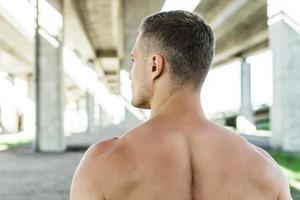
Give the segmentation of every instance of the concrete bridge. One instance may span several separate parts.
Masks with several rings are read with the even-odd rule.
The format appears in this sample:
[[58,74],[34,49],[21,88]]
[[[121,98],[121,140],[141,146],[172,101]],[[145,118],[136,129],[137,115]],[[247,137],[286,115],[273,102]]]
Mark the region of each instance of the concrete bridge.
[[[83,119],[87,119],[87,135],[107,130],[119,132],[123,132],[137,125],[147,119],[147,111],[135,109],[130,104],[130,84],[128,78],[128,73],[130,69],[129,54],[136,38],[139,24],[145,16],[167,8],[168,1],[154,0],[49,0],[25,1],[19,0],[7,1],[0,1],[0,69],[6,75],[13,85],[16,77],[26,82],[28,92],[26,96],[35,108],[28,113],[21,111],[18,115],[22,120],[24,132],[35,132],[35,150],[45,152],[61,152],[66,150],[66,142],[65,135],[73,131],[72,127],[77,127]],[[188,9],[199,13],[213,28],[216,40],[216,52],[212,68],[221,67],[225,64],[234,60],[239,60],[241,69],[241,102],[240,115],[245,117],[249,122],[253,122],[255,117],[251,102],[251,66],[245,59],[257,52],[269,49],[273,51],[273,104],[270,109],[270,115],[272,131],[271,144],[273,148],[280,148],[286,151],[296,152],[300,151],[300,62],[300,21],[296,11],[297,1],[269,0],[203,0],[194,2]],[[70,113],[75,112],[78,119],[64,124]],[[80,114],[82,110],[87,110],[86,114]],[[5,129],[6,125],[2,121],[1,126]],[[1,111],[1,119],[6,114]],[[29,119],[35,117],[34,121]]]

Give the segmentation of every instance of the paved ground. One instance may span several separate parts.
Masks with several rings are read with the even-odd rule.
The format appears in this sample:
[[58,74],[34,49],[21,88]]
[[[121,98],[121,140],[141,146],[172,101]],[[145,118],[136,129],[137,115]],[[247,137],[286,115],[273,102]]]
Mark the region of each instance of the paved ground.
[[119,131],[113,130],[107,130],[106,134],[100,134],[88,135],[83,133],[79,134],[75,134],[70,137],[67,137],[66,140],[68,151],[64,153],[33,153],[31,145],[27,145],[17,148],[0,151],[0,200],[69,200],[69,189],[73,174],[85,150],[93,143],[107,139],[120,134]]
[[[69,152],[59,154],[49,153],[33,153],[30,146],[25,146],[14,149],[4,150],[6,151],[0,151],[0,199],[3,200],[69,200],[69,190],[72,177],[76,167],[80,160],[86,147],[98,140],[99,140],[111,137],[113,135],[91,136],[86,139],[86,135],[76,135],[76,137],[68,138]],[[265,145],[268,143],[267,138],[263,138],[261,141],[256,138],[251,137],[252,140],[258,141]],[[300,198],[296,198],[294,200],[299,200]],[[79,151],[73,151],[75,150],[81,150]]]
[[0,152],[0,199],[4,200],[67,200],[69,197],[69,186],[75,169],[83,154],[83,152],[70,152],[59,154],[32,153],[31,147],[23,148],[11,149],[6,151]]

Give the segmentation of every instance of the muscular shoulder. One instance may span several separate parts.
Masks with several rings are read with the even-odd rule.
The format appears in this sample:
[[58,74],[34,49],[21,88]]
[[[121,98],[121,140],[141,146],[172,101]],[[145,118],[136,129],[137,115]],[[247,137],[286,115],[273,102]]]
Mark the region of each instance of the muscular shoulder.
[[101,159],[117,144],[118,138],[114,138],[99,142],[93,145],[86,151],[77,168],[72,181],[70,195],[70,200],[85,199],[103,199],[103,192],[100,179],[106,174],[106,170],[105,166],[107,161],[105,159]]
[[290,200],[290,193],[287,179],[279,166],[276,162],[267,152],[260,148],[250,143],[244,139],[237,135],[231,134],[229,146],[233,146],[236,148],[228,148],[231,149],[239,149],[239,152],[233,151],[228,151],[233,157],[233,162],[236,161],[242,165],[237,165],[247,173],[252,182],[256,185],[258,190],[264,191],[265,195],[270,195],[276,199],[280,199],[279,196],[286,196],[282,199]]
[[85,157],[99,157],[104,155],[102,154],[104,154],[113,148],[114,144],[115,146],[119,140],[118,137],[113,137],[113,138],[99,142],[96,143],[91,146],[86,152],[84,156]]
[[265,173],[269,181],[268,183],[271,188],[274,189],[278,199],[281,200],[289,200],[293,199],[291,197],[288,180],[287,178],[277,163],[267,152],[262,149],[258,147],[254,146],[256,151],[260,153],[264,159],[264,164],[266,173]]

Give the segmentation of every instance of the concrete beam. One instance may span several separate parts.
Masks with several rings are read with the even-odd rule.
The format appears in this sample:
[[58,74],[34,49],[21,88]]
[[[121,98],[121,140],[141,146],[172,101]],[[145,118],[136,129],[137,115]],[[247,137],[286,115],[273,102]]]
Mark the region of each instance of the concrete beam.
[[209,22],[211,22],[211,19],[215,17],[220,10],[221,9],[231,1],[229,0],[224,0],[220,1],[218,0],[201,0],[197,7],[195,8],[194,12],[198,13],[199,14],[203,17]]
[[[230,14],[227,18],[226,21],[223,21],[223,23],[216,26],[217,21],[213,21],[212,25],[214,29],[215,36],[215,40],[219,40],[221,38],[227,33],[234,29],[235,28],[239,29],[238,25],[245,21],[251,20],[252,16],[253,15],[257,15],[258,11],[263,12],[267,15],[266,13],[267,7],[266,1],[262,0],[259,0],[255,1],[247,1],[242,4],[239,4],[239,10]],[[229,7],[233,6],[231,4],[227,6]],[[225,20],[221,17],[220,15],[220,19]]]
[[213,61],[213,65],[217,65],[227,60],[235,57],[252,48],[268,41],[267,17],[263,12],[259,12],[261,15],[256,15],[253,21],[248,21],[243,24],[239,26],[239,29],[235,29],[230,32],[227,36],[216,42],[216,51],[215,56]]
[[65,29],[64,27],[65,40],[64,42],[66,46],[75,51],[79,54],[84,62],[88,62],[92,60],[95,67],[97,73],[107,88],[109,88],[109,86],[103,72],[103,69],[95,53],[94,47],[92,44],[92,40],[85,24],[84,11],[82,8],[84,1],[64,0],[64,17]]
[[207,22],[211,25],[212,22],[226,6],[230,4],[231,0],[221,0],[223,1],[215,0],[204,0],[202,1],[201,1],[197,7],[196,6],[195,12],[199,13]]
[[11,74],[18,76],[30,73],[32,69],[30,67],[32,66],[28,65],[21,60],[17,59],[19,58],[15,56],[8,53],[6,52],[8,51],[2,51],[4,50],[0,49],[0,69],[1,71],[5,71]]
[[82,20],[79,12],[77,9],[77,4],[72,0],[64,0],[64,12],[63,14],[65,18],[64,20],[65,26],[64,32],[65,36],[65,40],[64,42],[66,46],[75,51],[86,61],[90,59],[94,59],[95,57],[94,50],[91,44],[91,42],[86,30],[82,22]]
[[124,58],[124,50],[123,52],[124,46],[123,47],[124,43],[123,44],[124,37],[124,28],[123,26],[124,22],[124,18],[123,7],[124,1],[120,0],[113,0],[112,3],[112,10],[116,12],[111,13],[113,14],[112,19],[112,31],[115,44],[117,51],[118,58],[119,58],[121,63]]
[[[2,63],[1,67],[5,67],[5,71],[11,72],[15,74],[21,74],[28,73],[32,70],[33,62],[34,64],[33,55],[34,50],[33,43],[33,38],[30,38],[18,24],[14,18],[10,16],[7,11],[0,7],[0,51],[3,52],[0,59]],[[5,64],[9,64],[10,63],[13,65],[8,66]],[[26,49],[26,51],[23,50]]]
[[212,28],[216,30],[217,29],[221,26],[226,22],[228,22],[228,18],[229,19],[241,9],[249,0],[232,0],[225,8],[221,10],[217,16],[212,20],[211,24]]
[[130,60],[130,56],[129,56],[138,34],[138,30],[139,26],[142,21],[146,16],[160,11],[163,5],[164,1],[162,0],[153,1],[149,0],[127,0],[123,2],[124,24],[124,61],[121,65],[128,71],[130,70],[131,66]]
[[111,57],[113,58],[118,56],[117,54],[117,50],[115,49],[96,49],[95,52],[96,52],[96,56],[97,58],[102,57],[107,57],[111,58]]

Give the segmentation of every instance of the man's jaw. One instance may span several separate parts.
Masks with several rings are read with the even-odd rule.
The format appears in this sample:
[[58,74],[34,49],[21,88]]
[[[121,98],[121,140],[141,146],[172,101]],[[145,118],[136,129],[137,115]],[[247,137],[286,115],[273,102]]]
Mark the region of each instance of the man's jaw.
[[131,103],[134,107],[142,109],[151,109],[151,105],[146,101],[139,101],[137,102],[133,100],[135,99],[132,99]]

